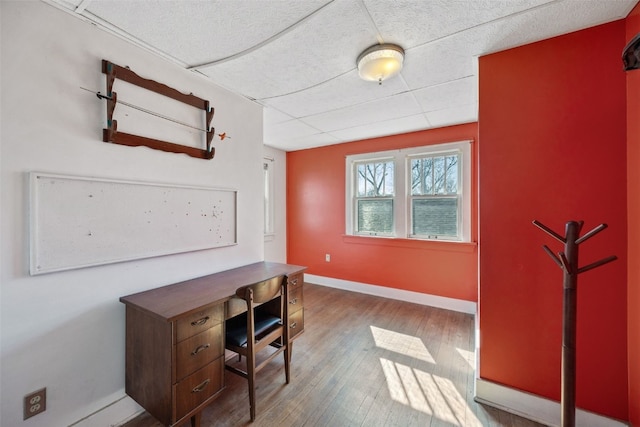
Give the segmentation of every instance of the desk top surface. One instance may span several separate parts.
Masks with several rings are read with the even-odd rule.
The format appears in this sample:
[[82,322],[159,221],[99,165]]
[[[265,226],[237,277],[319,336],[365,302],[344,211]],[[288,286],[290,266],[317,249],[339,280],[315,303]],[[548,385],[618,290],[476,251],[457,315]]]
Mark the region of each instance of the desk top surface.
[[221,303],[233,297],[237,288],[255,283],[282,275],[288,276],[303,272],[307,267],[288,264],[269,262],[256,263],[212,274],[126,296],[119,298],[122,303],[162,318],[170,322],[179,317],[189,314],[214,303]]

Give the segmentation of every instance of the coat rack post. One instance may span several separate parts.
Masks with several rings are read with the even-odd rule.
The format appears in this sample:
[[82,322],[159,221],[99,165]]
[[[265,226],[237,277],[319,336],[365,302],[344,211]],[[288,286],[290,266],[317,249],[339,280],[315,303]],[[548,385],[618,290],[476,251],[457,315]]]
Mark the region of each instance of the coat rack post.
[[563,285],[563,323],[562,348],[561,401],[562,405],[561,426],[575,426],[576,374],[576,343],[577,321],[577,286],[578,264],[578,246],[575,242],[578,238],[582,223],[571,221],[566,224],[566,230],[565,254],[568,265],[564,268]]

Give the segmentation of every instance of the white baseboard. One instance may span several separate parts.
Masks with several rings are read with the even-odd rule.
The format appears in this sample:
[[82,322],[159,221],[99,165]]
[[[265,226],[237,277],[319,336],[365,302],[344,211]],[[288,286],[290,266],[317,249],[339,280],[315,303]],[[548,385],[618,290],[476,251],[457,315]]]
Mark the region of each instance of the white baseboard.
[[475,315],[477,310],[477,305],[475,302],[445,297],[392,288],[333,278],[304,273],[305,282],[357,292],[372,295],[419,304],[451,310]]
[[[488,381],[481,378],[476,378],[475,387],[475,401],[494,407],[549,426],[560,426],[561,420],[561,404],[558,402]],[[626,423],[601,415],[577,408],[576,413],[576,427],[626,427]]]
[[104,426],[115,427],[122,426],[127,422],[144,412],[144,409],[140,406],[132,399],[126,395],[122,396],[123,392],[117,394],[121,396],[111,403],[101,409],[74,423],[70,427],[106,427]]

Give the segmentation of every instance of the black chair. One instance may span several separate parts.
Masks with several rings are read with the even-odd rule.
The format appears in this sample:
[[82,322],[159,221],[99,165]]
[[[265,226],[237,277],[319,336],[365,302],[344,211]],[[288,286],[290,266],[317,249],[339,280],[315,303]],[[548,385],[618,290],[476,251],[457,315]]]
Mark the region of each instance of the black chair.
[[[239,288],[236,292],[236,296],[246,302],[247,311],[231,318],[226,321],[226,348],[240,355],[240,359],[245,355],[246,363],[246,371],[226,363],[226,369],[247,379],[249,395],[251,421],[255,421],[255,382],[256,374],[279,354],[284,353],[286,384],[290,382],[290,356],[287,336],[286,317],[287,309],[284,280],[284,276],[279,276],[268,280]],[[256,354],[268,346],[273,346],[277,350],[256,366]]]

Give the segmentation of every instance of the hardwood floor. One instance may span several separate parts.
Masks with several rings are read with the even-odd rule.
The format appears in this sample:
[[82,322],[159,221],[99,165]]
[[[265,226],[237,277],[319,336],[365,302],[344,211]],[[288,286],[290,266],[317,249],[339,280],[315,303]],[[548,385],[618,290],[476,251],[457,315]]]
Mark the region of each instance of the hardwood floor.
[[[257,416],[253,425],[249,421],[249,406],[246,380],[230,373],[226,374],[227,387],[222,396],[202,412],[202,426],[336,426],[359,426],[506,427],[535,427],[543,425],[473,402],[474,360],[474,316],[456,312],[309,284],[304,284],[305,332],[293,345],[291,384],[285,385],[283,361],[279,356],[259,373],[256,386]],[[127,423],[124,427],[158,427],[162,425],[146,413]]]

